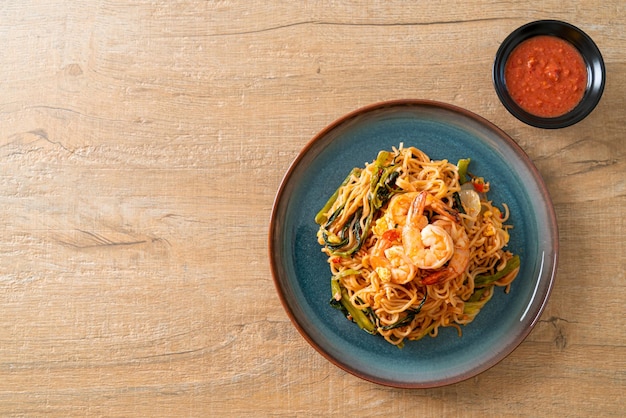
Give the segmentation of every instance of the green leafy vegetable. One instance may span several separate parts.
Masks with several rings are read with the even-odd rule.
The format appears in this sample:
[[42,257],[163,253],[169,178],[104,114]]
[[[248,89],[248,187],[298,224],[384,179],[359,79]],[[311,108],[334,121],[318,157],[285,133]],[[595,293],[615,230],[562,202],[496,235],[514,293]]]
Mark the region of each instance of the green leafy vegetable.
[[464,305],[464,313],[470,315],[476,315],[485,304],[490,300],[493,295],[492,286],[490,287],[485,287],[475,290],[468,300]]
[[[331,281],[331,289],[333,296],[330,301],[331,306],[335,307],[343,312],[345,316],[350,318],[354,322],[363,330],[371,334],[376,334],[376,328],[375,326],[368,317],[365,312],[357,308],[351,303],[347,290],[339,282],[339,280],[334,277]],[[338,295],[341,298],[337,299]]]
[[320,225],[328,221],[327,217],[325,215],[335,202],[338,196],[340,189],[347,184],[353,175],[360,176],[362,170],[358,168],[354,168],[344,180],[334,193],[333,193],[324,206],[317,214],[315,218],[315,222]]
[[476,275],[474,282],[476,287],[481,287],[489,285],[496,281],[501,279],[516,269],[520,267],[520,258],[518,254],[509,259],[505,267],[500,271],[492,275]]
[[389,330],[397,328],[411,323],[414,318],[421,310],[427,298],[427,293],[425,293],[423,298],[418,307],[409,309],[406,310],[407,314],[404,318],[396,322],[396,323],[385,326],[380,327],[381,330]]
[[459,193],[455,191],[453,194],[454,203],[453,208],[457,210],[459,213],[464,214],[466,213],[461,200]]
[[[392,155],[388,152],[381,151],[374,163],[374,172],[371,179],[370,186],[367,196],[368,213],[366,217],[362,218],[364,210],[363,206],[358,207],[355,212],[346,217],[343,212],[347,209],[345,203],[341,205],[326,219],[327,213],[335,203],[342,187],[346,185],[352,175],[357,173],[353,170],[351,174],[342,184],[328,201],[324,207],[314,219],[320,225],[322,239],[332,255],[348,256],[358,251],[368,236],[373,219],[383,205],[396,193],[400,191],[395,184],[396,180],[399,175],[393,162],[387,166],[387,162]],[[346,219],[344,225],[338,224],[339,219]],[[335,234],[329,231],[340,231]],[[357,174],[362,174],[360,169]]]
[[457,163],[457,169],[459,176],[459,181],[462,185],[468,181],[469,181],[468,176],[468,169],[471,159],[469,158],[465,158],[467,159],[459,159]]

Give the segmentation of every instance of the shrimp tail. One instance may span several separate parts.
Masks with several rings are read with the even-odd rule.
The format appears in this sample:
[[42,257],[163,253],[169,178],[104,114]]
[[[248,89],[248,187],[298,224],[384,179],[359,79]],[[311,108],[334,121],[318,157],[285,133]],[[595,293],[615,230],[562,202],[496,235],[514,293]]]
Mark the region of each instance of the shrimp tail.
[[461,220],[459,213],[457,210],[444,204],[440,201],[436,201],[431,203],[430,207],[437,213],[454,222],[458,224]]
[[433,195],[424,190],[416,197],[411,206],[408,217],[411,218],[411,213],[422,216],[426,207],[428,207],[438,214],[456,223],[460,223],[461,219],[458,211],[455,209],[445,204],[440,200],[436,199]]
[[422,191],[413,201],[409,209],[407,216],[407,220],[412,226],[421,228],[426,225],[419,225],[424,222],[422,217],[426,204],[428,194],[426,191]]
[[453,277],[451,270],[447,268],[433,272],[429,274],[422,279],[422,285],[430,285],[437,284],[445,282]]

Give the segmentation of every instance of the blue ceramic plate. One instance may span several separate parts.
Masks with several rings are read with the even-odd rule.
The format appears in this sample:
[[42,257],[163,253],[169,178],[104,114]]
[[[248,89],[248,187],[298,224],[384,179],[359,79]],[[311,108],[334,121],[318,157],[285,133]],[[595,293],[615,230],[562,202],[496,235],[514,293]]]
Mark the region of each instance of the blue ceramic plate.
[[[403,100],[376,104],[360,109],[337,120],[311,140],[296,158],[283,179],[274,203],[269,234],[270,263],[277,291],[290,319],[305,339],[321,354],[340,368],[366,380],[388,386],[415,388],[435,387],[453,383],[475,376],[494,365],[513,351],[529,333],[539,318],[549,296],[557,264],[558,234],[554,211],[548,193],[539,173],[522,149],[506,134],[488,121],[464,109],[433,101]],[[485,177],[491,184],[490,197],[498,206],[507,202],[511,212],[510,221],[514,226],[508,248],[522,258],[521,270],[508,295],[498,288],[491,300],[472,323],[462,328],[464,334],[460,338],[454,328],[443,328],[436,338],[426,337],[418,341],[407,341],[403,349],[392,346],[381,337],[367,334],[329,305],[331,272],[316,238],[315,215],[353,167],[360,167],[375,159],[379,150],[390,150],[401,143],[421,149],[433,159],[446,159],[455,163],[459,158],[472,158],[472,173]]]

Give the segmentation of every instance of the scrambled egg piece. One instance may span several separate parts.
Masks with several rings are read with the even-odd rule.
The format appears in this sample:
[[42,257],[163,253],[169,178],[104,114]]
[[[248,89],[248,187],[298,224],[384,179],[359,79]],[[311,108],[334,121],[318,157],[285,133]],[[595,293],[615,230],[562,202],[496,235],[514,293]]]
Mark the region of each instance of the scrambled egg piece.
[[388,268],[382,267],[377,267],[375,270],[381,281],[386,282],[390,282],[391,280],[391,272]]
[[393,222],[390,218],[386,216],[383,216],[376,220],[374,225],[372,228],[373,233],[378,236],[382,236],[384,232],[394,228],[394,226]]

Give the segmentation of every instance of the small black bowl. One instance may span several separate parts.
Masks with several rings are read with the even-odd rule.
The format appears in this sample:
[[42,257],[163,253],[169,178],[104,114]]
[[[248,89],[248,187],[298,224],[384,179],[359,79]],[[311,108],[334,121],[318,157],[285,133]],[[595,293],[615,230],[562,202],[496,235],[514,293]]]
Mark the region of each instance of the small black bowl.
[[[502,43],[497,52],[493,66],[493,80],[496,92],[501,102],[510,113],[521,121],[529,125],[541,128],[552,129],[567,127],[581,121],[596,107],[603,93],[605,82],[605,65],[600,51],[591,38],[580,29],[568,23],[555,20],[542,20],[526,24],[513,31]],[[587,84],[585,93],[579,103],[569,112],[560,116],[549,118],[534,115],[521,108],[513,99],[508,92],[505,79],[505,66],[512,51],[522,42],[537,35],[549,35],[558,37],[567,41],[575,47],[582,56],[587,68]]]

